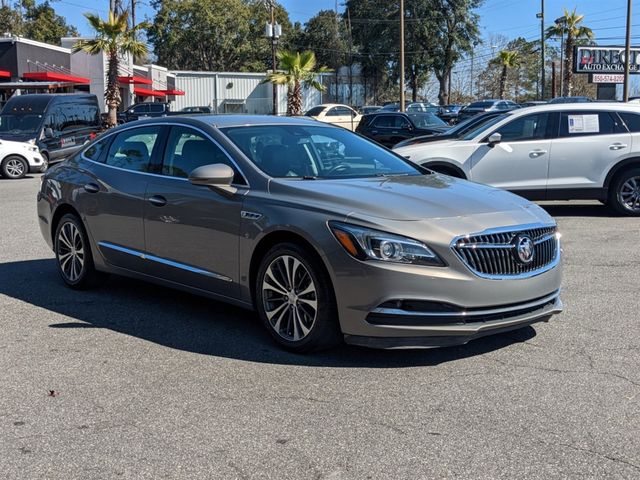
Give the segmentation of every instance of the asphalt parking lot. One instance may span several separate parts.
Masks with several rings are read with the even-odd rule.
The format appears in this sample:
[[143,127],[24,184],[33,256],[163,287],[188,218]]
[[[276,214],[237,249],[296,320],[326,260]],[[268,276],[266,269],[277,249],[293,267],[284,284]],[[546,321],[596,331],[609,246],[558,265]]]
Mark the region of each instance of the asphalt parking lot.
[[299,356],[283,352],[273,345],[253,314],[227,305],[113,276],[103,289],[79,293],[66,289],[58,279],[52,254],[39,234],[35,210],[38,175],[18,181],[0,180],[0,441],[0,477],[11,479],[158,479],[162,478],[281,479],[564,478],[640,478],[640,219],[614,217],[597,202],[544,205],[558,219],[563,236],[565,312],[548,323],[445,350],[377,351],[345,346],[322,354]]

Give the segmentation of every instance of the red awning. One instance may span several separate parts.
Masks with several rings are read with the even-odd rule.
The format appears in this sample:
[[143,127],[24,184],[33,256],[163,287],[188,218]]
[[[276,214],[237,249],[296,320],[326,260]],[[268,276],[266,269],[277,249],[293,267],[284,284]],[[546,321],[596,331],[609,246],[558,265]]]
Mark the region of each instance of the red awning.
[[11,72],[3,70],[0,70],[0,78],[11,78]]
[[42,72],[26,72],[21,76],[25,79],[41,81],[55,81],[70,82],[80,84],[90,84],[90,79],[83,77],[60,73],[56,72],[44,71]]
[[136,95],[145,96],[164,97],[167,95],[162,91],[156,90],[137,87],[134,87],[134,92]]
[[175,89],[169,89],[167,90],[158,90],[166,95],[185,95],[185,92],[181,90]]
[[133,75],[131,76],[119,76],[118,79],[119,82],[125,84],[133,84],[148,85],[152,85],[152,80],[147,78]]

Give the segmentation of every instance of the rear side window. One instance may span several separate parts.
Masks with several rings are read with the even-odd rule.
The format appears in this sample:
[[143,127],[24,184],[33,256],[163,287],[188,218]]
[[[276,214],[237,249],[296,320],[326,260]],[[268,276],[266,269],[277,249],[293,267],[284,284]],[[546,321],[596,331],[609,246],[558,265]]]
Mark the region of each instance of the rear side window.
[[618,114],[622,119],[630,132],[635,133],[640,132],[640,114],[638,114],[627,112],[618,112]]
[[316,106],[318,107],[314,107],[307,111],[305,115],[308,116],[317,116],[321,114],[325,108],[326,107],[320,106]]
[[398,128],[402,123],[402,117],[395,115],[380,115],[375,118],[373,125],[374,127],[383,128]]
[[130,110],[132,112],[130,113],[138,114],[145,113],[149,112],[149,106],[145,104],[143,105],[138,105],[134,107]]
[[574,137],[596,135],[604,135],[620,133],[624,133],[625,129],[615,118],[610,112],[594,111],[570,111],[561,113],[560,124],[559,137]]
[[160,130],[159,126],[146,127],[128,130],[117,135],[110,146],[105,163],[108,165],[133,171],[142,172],[148,172],[151,157],[158,141]]
[[163,104],[159,103],[154,103],[149,106],[149,111],[152,113],[161,113],[165,111],[165,108]]

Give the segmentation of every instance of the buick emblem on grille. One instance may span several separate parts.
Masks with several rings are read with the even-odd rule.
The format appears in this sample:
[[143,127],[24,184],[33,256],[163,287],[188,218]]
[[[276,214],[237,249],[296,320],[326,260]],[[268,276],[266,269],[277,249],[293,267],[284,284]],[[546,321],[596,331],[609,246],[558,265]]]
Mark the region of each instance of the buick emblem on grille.
[[518,235],[514,238],[513,242],[515,249],[515,254],[516,260],[525,265],[531,263],[534,259],[535,254],[534,243],[530,237],[526,235]]

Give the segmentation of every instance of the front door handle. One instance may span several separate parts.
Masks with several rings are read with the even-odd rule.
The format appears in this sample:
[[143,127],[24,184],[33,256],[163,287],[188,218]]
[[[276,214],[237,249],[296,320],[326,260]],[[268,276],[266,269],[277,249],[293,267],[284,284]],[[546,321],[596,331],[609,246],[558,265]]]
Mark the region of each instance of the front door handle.
[[165,206],[167,203],[167,201],[165,197],[159,195],[155,195],[151,197],[147,200],[153,205],[159,207]]
[[83,186],[84,190],[89,193],[98,193],[100,189],[99,190],[99,186],[93,183],[88,183]]
[[628,146],[625,144],[620,143],[616,143],[609,146],[610,151],[611,150],[620,150],[625,148]]
[[534,150],[530,152],[529,155],[532,158],[536,158],[546,154],[547,152],[547,150]]

